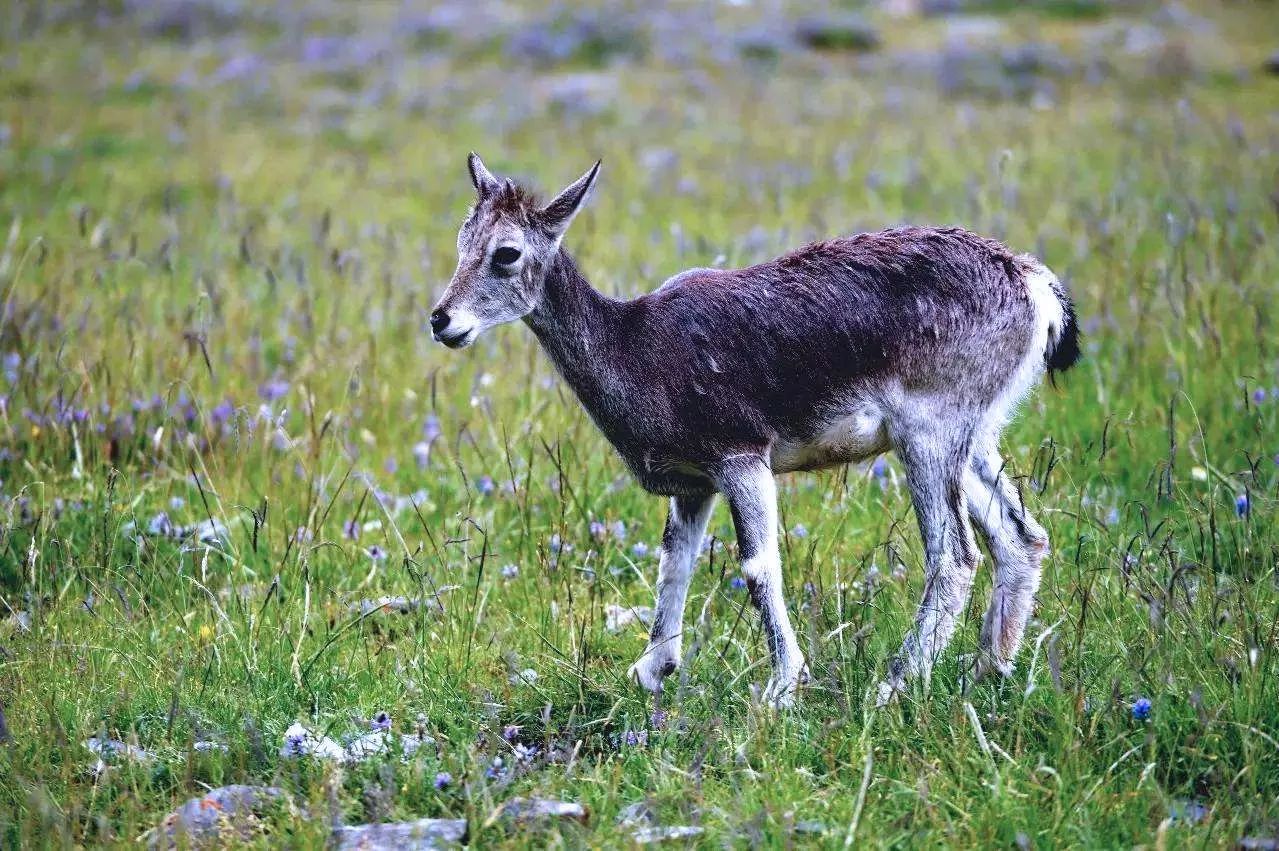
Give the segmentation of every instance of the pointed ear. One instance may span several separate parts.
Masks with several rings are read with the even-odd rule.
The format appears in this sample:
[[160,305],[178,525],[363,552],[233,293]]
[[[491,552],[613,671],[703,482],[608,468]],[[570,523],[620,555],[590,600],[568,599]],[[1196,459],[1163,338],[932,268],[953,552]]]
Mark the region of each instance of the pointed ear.
[[597,160],[594,166],[585,174],[565,189],[539,212],[543,225],[558,239],[562,237],[571,222],[589,195],[596,181],[602,161]]
[[487,169],[476,153],[472,152],[468,156],[468,167],[472,181],[479,195],[483,197],[499,189],[499,181]]

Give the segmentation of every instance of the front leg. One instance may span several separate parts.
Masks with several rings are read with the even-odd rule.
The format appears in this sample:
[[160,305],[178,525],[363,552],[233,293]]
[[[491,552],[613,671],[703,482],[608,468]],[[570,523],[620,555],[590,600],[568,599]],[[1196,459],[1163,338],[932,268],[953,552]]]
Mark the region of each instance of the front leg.
[[699,552],[714,502],[714,494],[672,497],[662,543],[658,572],[656,608],[648,645],[640,658],[630,669],[630,674],[643,687],[652,692],[660,691],[663,678],[676,671],[680,663],[684,607],[693,567]]
[[760,613],[774,673],[765,689],[764,699],[776,707],[792,706],[798,685],[807,681],[808,671],[785,607],[779,549],[776,487],[771,469],[761,456],[734,456],[723,464],[716,481],[729,502],[737,534],[742,571],[753,603]]

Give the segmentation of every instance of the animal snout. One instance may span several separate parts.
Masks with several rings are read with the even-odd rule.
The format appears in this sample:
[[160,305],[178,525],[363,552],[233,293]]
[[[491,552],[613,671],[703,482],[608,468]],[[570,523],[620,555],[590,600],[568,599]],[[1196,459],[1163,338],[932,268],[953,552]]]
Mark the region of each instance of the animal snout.
[[429,320],[433,333],[438,334],[448,328],[450,321],[449,313],[440,308],[436,308],[430,315]]

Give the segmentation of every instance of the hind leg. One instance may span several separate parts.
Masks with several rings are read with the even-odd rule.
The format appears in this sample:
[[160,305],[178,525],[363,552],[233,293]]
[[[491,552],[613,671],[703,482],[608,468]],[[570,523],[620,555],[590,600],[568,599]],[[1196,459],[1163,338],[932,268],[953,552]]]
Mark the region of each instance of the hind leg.
[[1040,582],[1042,560],[1048,552],[1047,533],[1024,508],[1017,490],[1002,472],[1003,463],[996,448],[997,437],[991,434],[975,450],[965,477],[969,513],[982,530],[995,563],[994,577],[990,605],[985,616],[981,633],[977,678],[992,670],[1006,676],[1011,674]]
[[934,663],[949,642],[968,602],[980,555],[969,523],[963,478],[968,467],[970,430],[956,429],[954,423],[932,416],[914,421],[908,428],[896,427],[893,434],[894,446],[906,469],[906,477],[920,529],[926,559],[924,591],[911,633],[907,636],[897,657],[891,662],[887,678],[879,685],[877,705],[884,705],[903,689],[907,678],[918,676],[927,681]]

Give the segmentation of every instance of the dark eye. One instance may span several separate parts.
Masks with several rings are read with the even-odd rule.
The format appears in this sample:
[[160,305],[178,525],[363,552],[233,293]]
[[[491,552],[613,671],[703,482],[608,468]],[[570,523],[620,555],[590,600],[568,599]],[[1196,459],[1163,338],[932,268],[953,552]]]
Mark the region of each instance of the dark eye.
[[504,266],[508,266],[514,264],[520,259],[521,252],[514,247],[504,246],[496,249],[493,254],[493,261],[495,265]]

